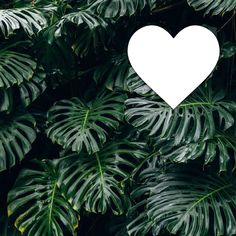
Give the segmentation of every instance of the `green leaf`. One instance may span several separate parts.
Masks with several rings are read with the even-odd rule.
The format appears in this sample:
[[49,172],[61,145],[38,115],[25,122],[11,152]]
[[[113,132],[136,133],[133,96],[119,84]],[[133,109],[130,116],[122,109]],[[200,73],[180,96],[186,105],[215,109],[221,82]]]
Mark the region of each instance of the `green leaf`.
[[128,90],[132,93],[134,93],[133,92],[142,96],[148,96],[153,95],[156,93],[147,85],[146,84],[136,73],[133,69],[132,67],[131,67],[128,74],[127,83]]
[[10,87],[14,85],[14,84],[18,84],[18,85],[24,82],[24,81],[28,81],[32,79],[35,70],[37,65],[35,61],[28,55],[27,54],[19,53],[14,51],[8,50],[2,49],[4,50],[0,50],[0,88],[4,88],[5,89]]
[[21,115],[8,115],[6,116],[2,115],[0,119],[0,172],[6,169],[14,166],[17,162],[22,160],[25,156],[31,149],[32,144],[36,138],[35,121],[32,115],[26,113]]
[[194,7],[195,10],[204,10],[205,12],[205,14],[210,14],[214,15],[223,14],[229,11],[232,11],[236,9],[236,1],[234,0],[195,0],[187,0],[188,4],[193,7]]
[[55,4],[56,2],[57,1],[47,0],[13,0],[13,3],[15,8],[30,7],[35,7],[39,8],[44,7],[48,5]]
[[20,84],[21,85],[11,87],[7,89],[0,89],[0,111],[4,111],[8,113],[13,109],[16,102],[25,107],[29,106],[29,105],[43,93],[46,88],[46,84],[45,79],[46,74],[42,71],[39,71],[35,73],[30,81],[25,81]]
[[32,36],[33,35],[42,29],[47,26],[47,22],[42,13],[39,11],[35,9],[31,8],[21,8],[17,9],[8,9],[0,10],[0,31],[1,31],[5,38],[7,38],[17,30],[21,28],[23,29],[28,36]]
[[56,37],[60,37],[63,33],[67,34],[66,26],[69,23],[75,24],[78,28],[79,32],[79,37],[76,37],[75,43],[73,44],[73,48],[75,52],[81,56],[81,57],[87,54],[91,49],[95,51],[97,46],[103,42],[108,35],[106,33],[106,29],[108,25],[107,22],[97,15],[88,10],[78,10],[80,11],[70,13],[66,15],[64,15],[57,25],[57,29],[55,33]]
[[139,13],[146,8],[150,10],[154,9],[156,5],[156,0],[88,0],[89,9],[95,13],[96,14],[101,15],[106,18],[119,18],[125,16],[131,16],[135,15]]
[[[131,197],[135,199],[141,196],[146,196],[146,208],[147,220],[146,224],[151,221],[153,235],[159,235],[160,231],[165,229],[171,234],[175,234],[179,233],[184,236],[230,235],[236,234],[236,219],[234,213],[236,209],[236,201],[235,178],[226,177],[222,177],[212,174],[210,175],[195,171],[191,169],[187,170],[183,168],[173,168],[162,174],[155,168],[143,172],[142,180],[146,182],[143,186],[139,187],[133,192]],[[131,223],[128,227],[132,235],[144,235],[131,230],[135,225]],[[136,230],[142,230],[137,227]]]
[[206,140],[199,140],[196,142],[187,143],[183,143],[178,146],[173,145],[172,141],[165,143],[160,143],[160,148],[159,150],[161,154],[161,158],[174,162],[181,163],[185,163],[191,160],[200,159],[200,158],[204,159],[204,164],[206,165],[211,163],[217,159],[219,167],[219,172],[226,171],[229,169],[235,170],[236,166],[236,141],[234,137],[229,136],[223,133],[221,134],[216,134],[212,139]]
[[232,42],[227,42],[225,43],[224,43],[221,49],[221,57],[224,58],[230,58],[236,54],[236,43]]
[[131,66],[128,60],[127,53],[118,53],[115,51],[110,52],[103,56],[103,62],[102,60],[98,66],[97,64],[95,70],[94,68],[93,79],[98,83],[104,83],[107,89],[112,90],[118,89],[131,92],[134,92],[141,95],[145,95],[153,93],[151,90],[144,82],[135,72]]
[[235,112],[236,104],[233,102],[228,102],[223,100],[224,95],[220,92],[218,93],[214,93],[210,90],[200,89],[194,94],[189,97],[174,110],[165,103],[154,97],[154,99],[140,98],[132,98],[127,100],[126,104],[128,107],[125,114],[127,121],[142,131],[147,132],[150,136],[154,135],[163,140],[168,140],[172,138],[174,139],[174,145],[177,145],[183,141],[186,142],[196,141],[203,137],[204,138],[211,138],[215,133],[216,128],[226,130],[234,125],[234,118],[232,113]]
[[123,90],[128,91],[127,83],[129,72],[131,68],[130,63],[129,65],[128,59],[126,53],[117,54],[113,53],[109,53],[108,55],[104,56],[104,61],[101,62],[100,65],[96,66],[96,67],[93,74],[93,79],[97,82],[101,82],[101,80],[105,80],[105,85],[107,89],[113,90],[117,88]]
[[136,142],[131,142],[124,140],[115,140],[105,144],[103,148],[99,151],[90,156],[85,153],[76,154],[76,153],[66,156],[65,155],[63,173],[61,180],[69,197],[74,209],[80,209],[83,205],[87,211],[95,213],[100,213],[104,214],[111,209],[114,214],[120,214],[124,213],[126,204],[125,185],[124,181],[130,176],[130,172],[134,169],[137,163],[145,157],[144,144]]
[[98,94],[94,100],[89,102],[84,102],[77,98],[76,97],[69,100],[63,100],[56,103],[48,112],[48,119],[49,127],[47,130],[47,135],[55,142],[63,146],[64,150],[68,148],[78,152],[80,152],[84,146],[89,154],[99,151],[102,144],[106,142],[107,138],[108,130],[113,130],[117,128],[124,115],[124,104],[125,96],[115,93],[102,92]]
[[29,236],[62,236],[67,234],[65,233],[71,233],[68,235],[76,235],[75,231],[78,226],[78,216],[66,199],[66,193],[60,188],[58,180],[60,174],[57,161],[42,160],[44,161],[35,161],[35,166],[34,168],[22,170],[13,188],[9,193],[8,198],[8,213],[15,221],[15,225],[22,234]]

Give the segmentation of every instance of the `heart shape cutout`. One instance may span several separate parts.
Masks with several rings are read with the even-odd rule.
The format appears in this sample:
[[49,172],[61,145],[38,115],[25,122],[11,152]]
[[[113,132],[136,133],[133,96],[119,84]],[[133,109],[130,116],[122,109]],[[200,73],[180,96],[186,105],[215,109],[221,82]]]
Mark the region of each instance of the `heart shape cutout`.
[[211,31],[204,27],[195,25],[185,28],[177,34],[177,36],[173,38],[167,31],[160,27],[151,25],[152,26],[145,26],[134,33],[129,42],[128,49],[128,54],[129,60],[133,68],[136,72],[146,84],[174,109],[177,106],[203,82],[210,74],[216,65],[220,54],[220,49],[218,41],[214,34]]

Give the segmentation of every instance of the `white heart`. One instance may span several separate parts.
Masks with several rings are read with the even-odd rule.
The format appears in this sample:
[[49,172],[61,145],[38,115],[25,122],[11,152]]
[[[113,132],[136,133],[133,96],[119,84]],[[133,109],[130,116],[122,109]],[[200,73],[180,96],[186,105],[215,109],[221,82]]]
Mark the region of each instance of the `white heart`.
[[156,26],[146,26],[135,32],[131,38],[128,47],[128,57],[133,68],[136,72],[144,81],[152,89],[173,108],[177,106],[207,78],[214,68],[219,58],[220,50],[218,41],[214,34],[209,30],[200,26],[190,26],[179,32],[177,36],[174,39],[167,31],[160,27]]

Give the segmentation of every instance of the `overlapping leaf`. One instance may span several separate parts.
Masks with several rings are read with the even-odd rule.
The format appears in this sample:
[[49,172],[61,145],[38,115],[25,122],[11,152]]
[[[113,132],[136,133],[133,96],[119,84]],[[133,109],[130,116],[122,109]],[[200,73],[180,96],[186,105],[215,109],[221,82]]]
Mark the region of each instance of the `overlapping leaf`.
[[[234,123],[233,113],[235,112],[236,104],[233,102],[228,102],[223,100],[224,95],[220,93],[215,94],[211,91],[199,90],[195,95],[191,96],[181,104],[177,108],[173,110],[165,103],[159,100],[143,98],[132,98],[125,101],[128,108],[126,111],[126,119],[133,125],[142,131],[146,131],[150,135],[154,135],[166,140],[174,137],[174,145],[178,145],[182,141],[190,142],[199,140],[201,137],[210,138],[214,135],[216,128],[226,130],[231,127]],[[215,118],[217,114],[217,119]]]
[[25,32],[27,35],[31,36],[42,29],[42,28],[46,27],[47,23],[46,19],[45,18],[41,12],[35,9],[31,8],[21,8],[17,9],[10,9],[0,10],[0,30],[6,39],[18,29],[22,28]]
[[112,210],[114,214],[121,214],[124,212],[126,199],[125,192],[125,185],[124,180],[129,177],[132,170],[138,162],[143,160],[146,155],[145,151],[143,151],[144,147],[143,143],[116,140],[106,143],[104,147],[99,151],[90,156],[88,154],[82,153],[79,155],[75,153],[70,155],[64,160],[65,164],[62,171],[63,173],[61,180],[70,199],[70,201],[75,209],[80,209],[83,205],[87,211],[95,213],[101,213],[103,214],[110,210]]
[[21,233],[30,236],[62,236],[67,234],[72,235],[76,235],[75,232],[78,226],[78,216],[65,198],[66,193],[61,190],[58,180],[60,174],[57,161],[37,161],[34,168],[30,169],[26,169],[21,172],[16,182],[14,187],[10,192],[8,196],[8,213],[15,221],[15,225]]
[[152,92],[150,88],[144,82],[135,72],[129,63],[128,58],[126,53],[117,54],[114,52],[110,52],[104,56],[104,60],[94,69],[93,78],[96,82],[100,82],[104,81],[105,86],[110,90],[120,89],[126,91],[134,92],[141,95],[151,94]]
[[36,137],[35,125],[35,121],[32,115],[26,113],[21,115],[7,115],[5,116],[1,115],[0,120],[0,171],[2,171],[13,166],[24,158],[27,153],[31,150],[31,146],[34,141]]
[[20,85],[11,87],[7,89],[0,89],[0,111],[10,112],[13,108],[16,100],[18,104],[23,106],[26,107],[32,103],[35,99],[39,97],[44,91],[46,89],[45,74],[43,71],[40,71],[33,75],[33,76],[31,80],[22,82]]
[[109,53],[106,57],[104,56],[105,60],[99,65],[95,68],[94,72],[93,77],[96,82],[100,82],[101,80],[105,80],[105,85],[108,89],[112,90],[116,88],[117,88],[128,91],[127,85],[127,81],[130,69],[131,69],[129,62],[128,64],[128,59],[125,53],[116,55],[111,53]]
[[163,159],[168,160],[179,163],[185,163],[191,160],[200,159],[204,159],[204,164],[206,165],[211,163],[214,161],[218,162],[220,172],[230,169],[234,170],[236,167],[236,141],[234,137],[229,136],[226,134],[216,134],[212,139],[206,140],[200,140],[196,142],[183,143],[176,147],[172,141],[166,142],[160,144],[159,150]]
[[[143,172],[143,180],[145,184],[135,190],[132,194],[132,199],[139,199],[142,195],[146,200],[146,209],[142,214],[145,212],[146,216],[141,219],[146,220],[137,224],[137,217],[128,227],[130,235],[135,235],[144,236],[148,231],[152,231],[152,235],[159,235],[162,229],[169,231],[170,234],[177,234],[177,232],[184,236],[196,236],[219,235],[232,235],[236,234],[236,219],[234,214],[236,209],[236,201],[235,180],[234,178],[219,177],[218,175],[211,175],[205,174],[191,170],[186,171],[182,168],[175,168],[162,174],[155,169],[150,169]],[[137,206],[141,205],[138,201]],[[146,228],[147,231],[143,233]]]
[[47,130],[47,135],[55,142],[67,149],[68,148],[78,152],[80,152],[84,146],[90,154],[99,151],[99,147],[107,140],[107,131],[110,129],[117,129],[119,122],[123,117],[124,113],[124,103],[125,96],[119,94],[113,93],[102,92],[91,102],[86,103],[77,98],[73,98],[69,100],[63,100],[56,103],[48,112],[48,119],[49,127]]
[[105,39],[107,35],[106,34],[107,22],[97,15],[88,10],[78,10],[80,11],[70,13],[66,15],[64,15],[58,24],[58,28],[55,34],[58,38],[59,37],[64,33],[62,32],[66,33],[66,29],[65,28],[68,23],[72,23],[76,25],[78,27],[79,31],[79,36],[73,46],[74,49],[76,53],[82,57],[83,56],[87,54],[91,49],[95,51],[97,46],[102,43]]
[[4,49],[0,51],[0,88],[2,88],[6,89],[14,85],[14,84],[18,84],[18,85],[25,81],[28,81],[33,77],[37,64],[29,55],[9,50],[4,50]]
[[213,0],[187,0],[187,1],[189,5],[194,7],[195,10],[204,10],[206,14],[210,14],[215,15],[222,14],[226,12],[235,10],[236,8],[236,1],[234,0],[217,0],[219,1]]
[[124,16],[132,16],[141,12],[144,8],[149,8],[147,9],[152,10],[154,8],[156,4],[156,0],[88,0],[89,9],[93,11],[95,13],[103,16],[106,18],[118,18]]

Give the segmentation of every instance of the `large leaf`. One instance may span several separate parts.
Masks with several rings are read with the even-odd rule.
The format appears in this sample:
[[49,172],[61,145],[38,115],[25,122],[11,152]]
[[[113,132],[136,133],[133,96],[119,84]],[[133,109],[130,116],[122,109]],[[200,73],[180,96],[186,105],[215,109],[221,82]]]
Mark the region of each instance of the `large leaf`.
[[233,113],[236,107],[234,102],[228,102],[223,100],[224,95],[220,92],[215,94],[211,90],[207,91],[201,89],[182,103],[174,110],[165,103],[156,98],[152,99],[142,98],[132,98],[125,101],[128,108],[126,111],[126,119],[133,125],[141,130],[149,133],[149,135],[154,135],[159,137],[164,140],[167,139],[174,138],[174,144],[177,145],[182,141],[189,142],[193,140],[196,141],[202,137],[206,138],[210,138],[214,135],[216,128],[226,130],[231,127],[234,123]]
[[176,147],[172,141],[161,143],[159,145],[159,152],[161,153],[161,157],[165,160],[169,160],[173,162],[181,163],[185,163],[189,161],[202,158],[205,165],[212,163],[213,161],[217,161],[219,166],[219,172],[226,171],[229,169],[235,170],[236,166],[236,141],[234,137],[229,136],[226,134],[216,134],[212,139],[206,140],[198,140],[197,142],[183,143]]
[[21,171],[13,189],[9,192],[8,199],[8,213],[15,221],[15,225],[21,233],[30,236],[60,236],[67,235],[66,233],[70,233],[69,235],[76,235],[75,231],[78,226],[78,216],[68,202],[65,197],[66,194],[60,189],[58,179],[60,174],[57,161],[48,161],[37,161],[34,168]]
[[99,151],[100,145],[106,142],[108,129],[117,129],[119,122],[123,117],[124,113],[124,103],[125,96],[119,94],[102,92],[103,93],[98,94],[95,100],[86,103],[77,98],[73,98],[69,100],[63,100],[56,103],[48,112],[48,119],[49,127],[47,131],[47,134],[52,140],[65,148],[69,148],[75,151],[80,152],[84,146],[89,153],[93,153]]
[[10,87],[14,85],[14,84],[18,84],[18,85],[25,81],[29,81],[33,76],[37,65],[36,63],[29,55],[9,50],[2,49],[1,51],[0,49],[0,88],[4,88],[5,89]]
[[125,185],[124,180],[130,176],[130,171],[135,168],[135,164],[142,160],[146,154],[143,150],[145,144],[136,142],[122,141],[115,140],[107,143],[105,145],[102,149],[91,156],[84,153],[76,154],[76,153],[66,156],[65,163],[61,180],[70,199],[70,201],[75,209],[80,209],[83,205],[87,211],[95,213],[106,213],[109,209],[113,211],[114,214],[122,214],[125,210],[125,205],[126,200],[125,191]]
[[[132,194],[132,199],[139,199],[142,195],[146,200],[142,214],[146,214],[146,217],[141,218],[145,221],[138,221],[139,216],[132,221],[128,227],[130,235],[144,236],[147,232],[151,230],[153,235],[159,235],[163,229],[169,231],[170,235],[179,233],[184,236],[196,236],[219,235],[236,235],[236,220],[235,216],[236,206],[236,193],[235,186],[236,182],[235,178],[220,177],[214,174],[210,175],[192,170],[187,171],[182,168],[172,168],[165,173],[161,173],[156,169],[148,169],[143,172],[143,178],[144,184],[136,189]],[[132,209],[136,209],[144,202],[137,202],[137,206]],[[145,233],[142,232],[146,229]]]
[[236,1],[234,0],[217,0],[219,1],[213,0],[187,0],[188,4],[193,7],[194,7],[195,10],[205,10],[206,15],[207,14],[211,13],[212,15],[216,15],[226,13],[224,12],[232,11],[236,9]]
[[20,84],[21,85],[11,87],[7,89],[0,89],[0,111],[4,111],[8,113],[12,110],[15,104],[16,103],[25,107],[29,106],[32,102],[40,96],[44,91],[46,89],[45,74],[43,71],[40,71],[35,73],[30,81],[25,81]]
[[113,18],[125,16],[132,16],[139,13],[146,7],[150,10],[154,8],[156,4],[156,0],[88,0],[89,8],[91,10],[95,13],[103,16],[106,18]]
[[73,47],[76,53],[80,55],[81,57],[87,54],[91,49],[95,51],[97,46],[103,42],[107,36],[106,33],[106,29],[108,25],[102,18],[88,10],[78,10],[80,11],[70,13],[66,15],[64,15],[57,25],[58,28],[55,34],[59,38],[63,33],[67,34],[66,25],[68,25],[68,23],[72,23],[78,27],[79,31],[78,38],[77,36],[74,44]]
[[4,170],[13,166],[24,158],[27,153],[31,150],[31,146],[34,141],[36,137],[35,125],[35,120],[31,115],[26,113],[21,115],[1,115],[0,122],[0,171]]
[[7,39],[11,34],[13,34],[15,30],[22,28],[27,34],[27,35],[31,36],[42,29],[42,28],[46,27],[47,23],[46,19],[44,17],[41,12],[35,9],[31,8],[21,8],[17,9],[12,9],[0,10],[0,30]]

